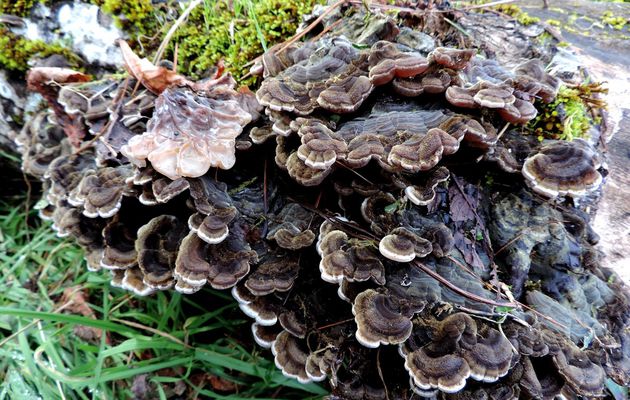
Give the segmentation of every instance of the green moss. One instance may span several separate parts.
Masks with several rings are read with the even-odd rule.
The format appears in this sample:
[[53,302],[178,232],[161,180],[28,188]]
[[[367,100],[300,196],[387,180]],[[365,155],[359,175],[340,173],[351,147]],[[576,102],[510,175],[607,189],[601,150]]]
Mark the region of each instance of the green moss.
[[[174,44],[178,42],[178,71],[196,78],[207,76],[211,68],[223,59],[226,67],[238,79],[247,73],[248,69],[245,65],[264,51],[263,43],[270,47],[285,40],[294,34],[303,14],[310,12],[316,0],[308,0],[297,2],[287,2],[283,0],[261,0],[255,3],[248,1],[234,2],[232,6],[223,1],[204,5],[193,10],[187,23],[178,29],[169,48],[170,53],[174,52]],[[250,79],[244,83],[252,83]],[[236,8],[237,2],[241,6]]]
[[515,5],[511,4],[502,4],[494,7],[494,9],[498,11],[508,15],[514,18],[521,24],[525,26],[540,22],[540,18],[531,16],[525,12],[519,7]]
[[0,67],[11,71],[24,72],[29,68],[28,62],[31,58],[36,57],[43,58],[55,54],[59,54],[64,56],[72,63],[78,64],[79,58],[67,48],[58,43],[48,44],[40,40],[29,40],[14,34],[8,29],[0,24]]
[[607,92],[599,83],[587,83],[571,88],[562,85],[555,101],[549,104],[543,104],[539,109],[539,114],[532,124],[532,128],[538,136],[539,140],[546,138],[566,140],[570,141],[576,138],[583,138],[588,136],[588,132],[593,123],[598,123],[592,119],[589,112],[591,109],[595,110],[605,108],[605,102],[597,97],[596,94]]
[[560,27],[561,25],[561,21],[554,19],[547,19],[546,22],[548,25],[556,27]]
[[616,16],[611,11],[607,11],[603,13],[601,20],[603,23],[610,26],[616,30],[621,30],[626,26],[627,22],[626,18],[622,17]]
[[27,16],[34,5],[36,1],[32,0],[2,0],[0,3],[0,14],[8,14],[23,17]]
[[113,15],[116,26],[127,33],[134,39],[130,45],[137,50],[150,50],[159,43],[159,39],[158,34],[163,23],[164,11],[170,7],[178,7],[174,2],[167,2],[157,5],[153,5],[151,0],[91,0],[92,3],[99,6],[103,12]]
[[[225,66],[238,79],[247,73],[248,69],[245,64],[257,57],[267,48],[292,36],[300,22],[302,15],[311,11],[314,4],[324,0],[307,0],[296,2],[289,2],[282,0],[204,0],[204,2],[193,10],[185,23],[180,26],[170,41],[164,58],[173,59],[176,45],[177,49],[178,71],[195,79],[206,77],[212,69],[220,60],[224,60]],[[132,39],[130,45],[143,56],[150,56],[157,48],[166,30],[176,17],[167,9],[179,6],[172,0],[161,3],[160,9],[151,5],[151,0],[90,0],[95,4],[99,5],[103,11],[114,16],[116,22]],[[253,83],[252,78],[242,83]]]

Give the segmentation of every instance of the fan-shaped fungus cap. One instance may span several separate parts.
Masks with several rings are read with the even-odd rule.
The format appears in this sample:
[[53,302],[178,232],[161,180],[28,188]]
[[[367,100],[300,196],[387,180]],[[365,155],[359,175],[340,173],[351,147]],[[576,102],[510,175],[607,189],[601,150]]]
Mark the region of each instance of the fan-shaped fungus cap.
[[355,316],[355,321],[357,325],[356,338],[361,344],[367,347],[375,348],[382,344],[398,344],[404,342],[410,336],[412,329],[412,323],[410,319],[414,312],[404,301],[392,295],[379,293],[371,289],[369,289],[357,296],[352,307],[352,311]]
[[289,203],[281,210],[276,219],[271,220],[271,227],[267,236],[267,240],[275,240],[280,247],[291,250],[298,250],[310,246],[315,239],[315,233],[308,228],[314,214],[303,207],[296,203]]
[[566,383],[579,395],[589,398],[596,398],[603,396],[604,383],[606,379],[606,374],[603,368],[590,360],[587,354],[577,348],[573,343],[565,342],[560,350],[553,356],[553,360],[560,374],[565,379]]
[[425,391],[437,388],[442,391],[449,393],[454,393],[459,391],[464,388],[467,379],[470,375],[470,369],[468,363],[460,356],[453,354],[442,354],[431,352],[427,349],[422,348],[409,353],[405,357],[405,368],[410,374],[414,384],[421,389]]
[[135,241],[137,237],[137,232],[129,228],[127,224],[116,218],[107,224],[102,233],[103,237],[104,247],[103,255],[100,261],[101,268],[112,269],[119,269],[126,268],[137,263],[137,253],[135,249]]
[[399,50],[395,43],[384,41],[379,41],[372,46],[369,58],[370,70],[369,75],[371,83],[377,86],[386,84],[395,78],[410,78],[425,72],[429,66],[428,60],[423,56],[417,53],[405,53]]
[[402,262],[408,262],[412,261],[417,257],[424,257],[432,252],[432,247],[431,242],[419,236],[406,228],[400,227],[391,231],[391,233],[381,239],[379,243],[379,252],[385,257],[393,261]]
[[228,87],[221,92],[221,98],[207,97],[185,89],[175,88],[165,90],[157,99],[154,113],[147,126],[147,133],[133,137],[120,151],[138,166],[144,166],[145,158],[149,160],[155,170],[174,180],[180,177],[198,177],[205,174],[210,167],[231,168],[235,161],[235,139],[252,119],[251,114],[243,108],[237,100],[237,93]]
[[303,186],[315,186],[320,184],[332,171],[330,168],[325,170],[310,168],[301,160],[296,152],[290,154],[286,160],[286,164],[285,166],[290,176]]
[[276,291],[281,292],[285,292],[291,289],[298,275],[299,267],[296,257],[283,254],[279,254],[272,258],[265,260],[255,271],[250,274],[245,282],[245,286],[250,292],[256,296],[263,296],[272,293]]
[[173,273],[177,252],[181,239],[184,235],[187,227],[177,217],[170,215],[162,215],[152,219],[138,230],[138,234],[135,243],[135,248],[138,260],[138,266],[144,275],[143,280],[146,285],[154,289],[163,290],[169,288],[174,284]]
[[320,349],[308,355],[305,368],[307,374],[312,381],[317,382],[325,380],[327,376],[327,374],[331,372],[331,367],[334,361],[335,355],[334,349]]
[[303,339],[306,337],[307,331],[307,326],[304,321],[303,322],[294,311],[285,311],[278,316],[278,320],[283,329],[291,334],[292,336]]
[[156,199],[160,203],[166,203],[189,188],[189,181],[183,178],[179,178],[175,180],[171,180],[166,178],[157,178],[152,181],[152,191]]
[[[208,282],[214,289],[224,289],[232,287],[250,271],[250,261],[255,260],[257,254],[251,250],[243,238],[231,237],[217,245],[210,245],[191,232],[183,239],[177,256],[174,274],[178,281],[182,281],[197,290]],[[176,286],[177,289],[186,293],[189,288]]]
[[470,377],[476,380],[486,382],[494,382],[508,373],[511,364],[512,356],[512,346],[505,336],[495,329],[487,328],[488,329],[479,333],[475,344],[470,345],[464,341],[461,346],[467,350],[462,354],[470,367]]
[[271,348],[273,343],[276,339],[278,335],[283,329],[277,324],[273,326],[264,326],[254,322],[251,326],[252,334],[256,343],[262,347],[267,349]]
[[297,134],[300,136],[302,145],[298,148],[297,155],[308,167],[316,169],[323,170],[330,168],[338,158],[343,158],[344,154],[347,150],[347,145],[339,135],[335,134],[326,126],[318,120],[311,119],[306,121],[300,127]]
[[214,209],[211,214],[207,215],[200,213],[194,213],[189,218],[188,223],[189,229],[208,244],[217,244],[222,242],[228,237],[229,233],[228,225],[237,216],[237,210],[233,207],[232,207]]
[[285,376],[297,379],[301,383],[308,383],[311,381],[306,372],[306,362],[309,352],[304,350],[300,340],[292,336],[287,332],[283,330],[277,337],[272,346],[272,351],[275,363]]
[[602,181],[602,175],[596,170],[602,165],[599,157],[590,145],[582,139],[576,139],[572,142],[560,141],[553,142],[542,147],[538,153],[528,158],[523,165],[522,172],[527,182],[533,190],[547,197],[553,198],[566,195],[573,197],[580,197],[598,188]]
[[[124,270],[122,281],[121,279],[119,288],[120,287],[126,290],[131,291],[135,294],[139,296],[145,296],[154,293],[156,289],[144,283],[144,275],[140,268],[136,267],[132,267]],[[115,287],[118,283],[117,279],[112,281]]]
[[338,230],[334,230],[322,235],[320,232],[320,240],[318,243],[318,252],[322,257],[319,266],[321,277],[324,281],[332,283],[341,283],[344,279],[350,282],[359,282],[366,281],[370,279],[376,283],[381,285],[385,283],[385,272],[384,267],[373,248],[371,244],[353,240],[348,240],[348,236],[343,232]]
[[466,67],[471,59],[475,54],[475,50],[471,49],[461,49],[438,47],[431,52],[428,57],[429,61],[451,69],[460,70]]
[[426,179],[423,185],[410,185],[405,188],[405,197],[415,204],[425,206],[431,203],[435,197],[435,189],[440,183],[448,180],[450,176],[450,173],[448,169],[444,167],[440,167],[429,172],[429,176]]
[[256,94],[257,98],[262,105],[274,111],[285,111],[292,112],[298,115],[310,115],[318,106],[336,113],[344,113],[356,111],[372,90],[372,86],[362,68],[366,57],[361,52],[354,48],[348,40],[336,37],[334,40],[324,39],[318,42],[318,49],[307,58],[289,67],[274,77],[270,77],[264,80]]
[[393,165],[400,167],[408,171],[416,172],[430,169],[436,165],[443,156],[455,153],[459,148],[460,141],[463,139],[463,134],[458,138],[451,135],[439,128],[432,128],[424,135],[415,135],[403,143],[392,147],[388,157],[388,162]]
[[108,167],[99,169],[85,175],[77,187],[71,191],[68,197],[68,202],[75,206],[83,205],[83,215],[92,218],[100,217],[105,218],[111,217],[117,213],[121,206],[122,199],[123,195],[130,194],[130,186],[127,182],[127,179],[132,176],[132,169],[128,166],[122,166],[118,167]]

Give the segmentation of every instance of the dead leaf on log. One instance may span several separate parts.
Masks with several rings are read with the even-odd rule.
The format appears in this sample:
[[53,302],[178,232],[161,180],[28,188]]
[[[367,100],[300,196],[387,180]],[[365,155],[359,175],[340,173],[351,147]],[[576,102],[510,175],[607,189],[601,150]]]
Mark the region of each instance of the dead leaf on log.
[[85,127],[78,115],[69,115],[65,113],[64,109],[57,101],[58,94],[61,84],[91,81],[90,77],[80,72],[65,68],[49,67],[36,67],[29,70],[27,74],[27,86],[29,90],[35,91],[41,94],[54,112],[57,119],[58,124],[63,127],[64,131],[70,142],[73,146],[78,147],[81,141],[86,135]]

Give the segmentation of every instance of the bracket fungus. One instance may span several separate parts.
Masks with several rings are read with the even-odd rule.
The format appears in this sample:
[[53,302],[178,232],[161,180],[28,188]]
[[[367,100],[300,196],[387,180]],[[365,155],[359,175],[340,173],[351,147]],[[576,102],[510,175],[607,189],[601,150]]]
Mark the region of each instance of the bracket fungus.
[[597,171],[601,166],[601,161],[599,157],[587,142],[581,139],[576,139],[571,142],[554,142],[542,147],[538,152],[524,161],[522,172],[524,177],[533,190],[547,197],[553,198],[561,196],[581,197],[598,188],[602,182],[602,175]]
[[[23,170],[41,180],[45,196],[39,214],[50,219],[58,236],[72,236],[83,249],[89,270],[106,269],[113,285],[143,296],[167,289],[204,298],[203,286],[230,291],[242,312],[252,320],[252,340],[271,351],[278,369],[301,382],[327,382],[334,400],[424,397],[443,399],[496,398],[587,398],[611,396],[607,383],[630,384],[630,294],[614,273],[602,266],[588,214],[602,180],[603,157],[596,141],[538,141],[528,122],[537,115],[542,103],[552,104],[565,75],[544,68],[555,56],[549,44],[531,40],[517,22],[506,24],[501,15],[452,10],[446,2],[420,6],[420,13],[395,5],[383,14],[378,4],[357,5],[352,2],[314,16],[301,38],[270,47],[252,70],[260,76],[255,96],[248,88],[235,89],[235,81],[219,67],[216,75],[197,83],[166,66],[140,59],[121,43],[131,82],[112,75],[87,82],[87,76],[71,71],[34,69],[29,76],[30,87],[43,94],[50,108],[35,114],[14,139],[23,156]],[[533,192],[557,199],[550,205]],[[216,304],[207,301],[207,312],[216,312]],[[583,202],[565,198],[592,195]]]

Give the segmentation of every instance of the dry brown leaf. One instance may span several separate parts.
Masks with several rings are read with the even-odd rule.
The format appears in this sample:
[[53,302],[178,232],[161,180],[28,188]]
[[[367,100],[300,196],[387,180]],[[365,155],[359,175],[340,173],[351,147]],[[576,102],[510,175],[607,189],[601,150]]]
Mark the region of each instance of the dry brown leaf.
[[141,58],[133,52],[133,51],[124,40],[119,40],[118,43],[121,49],[125,68],[130,74],[149,90],[154,93],[159,95],[168,87],[179,85],[186,85],[191,86],[194,84],[183,76],[178,74],[174,71],[166,68],[155,65],[145,58]]

